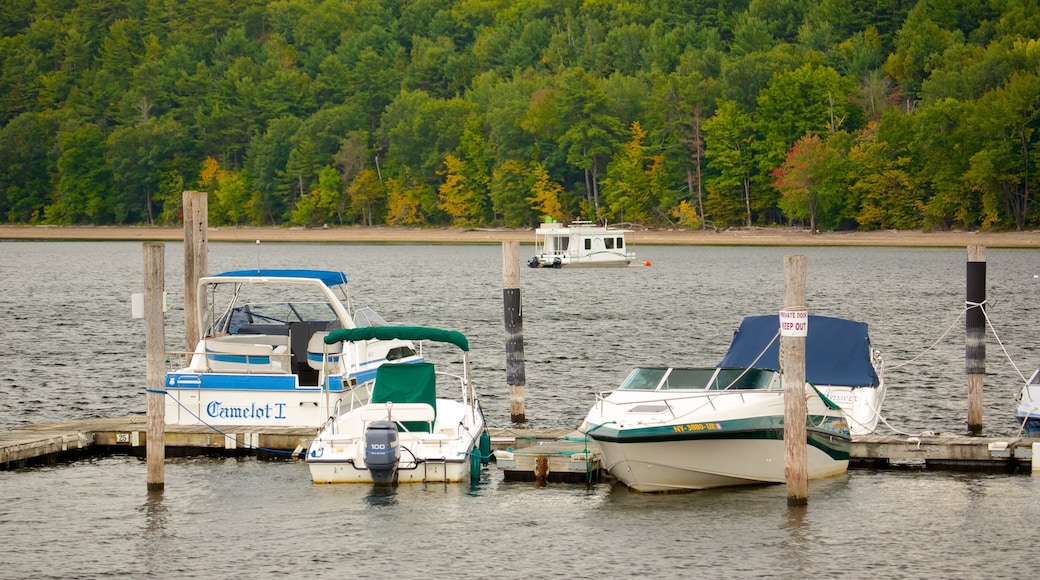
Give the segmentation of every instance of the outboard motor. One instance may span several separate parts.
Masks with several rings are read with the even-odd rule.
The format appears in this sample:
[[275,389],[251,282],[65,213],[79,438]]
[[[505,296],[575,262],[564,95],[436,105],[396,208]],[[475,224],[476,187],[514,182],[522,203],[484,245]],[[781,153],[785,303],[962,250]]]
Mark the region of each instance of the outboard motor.
[[398,439],[398,432],[395,424],[390,421],[374,421],[368,425],[365,434],[365,463],[371,474],[375,486],[396,486],[398,481],[398,466],[400,455]]

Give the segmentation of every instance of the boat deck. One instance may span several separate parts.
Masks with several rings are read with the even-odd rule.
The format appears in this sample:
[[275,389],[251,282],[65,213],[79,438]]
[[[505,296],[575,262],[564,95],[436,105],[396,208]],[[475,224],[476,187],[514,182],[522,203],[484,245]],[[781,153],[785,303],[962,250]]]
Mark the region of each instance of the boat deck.
[[[1040,471],[1040,438],[974,437],[950,434],[922,435],[915,436],[873,435],[853,438],[849,468],[930,468],[963,471],[1017,472]],[[0,431],[0,471],[109,455],[125,454],[145,457],[147,420],[143,415],[22,426]],[[496,453],[496,462],[507,480],[585,483],[607,478],[600,467],[598,452],[574,429],[515,429],[489,428],[493,448]],[[254,426],[223,427],[219,432],[205,426],[167,425],[165,431],[167,456],[213,455],[302,456],[315,434],[316,429]]]

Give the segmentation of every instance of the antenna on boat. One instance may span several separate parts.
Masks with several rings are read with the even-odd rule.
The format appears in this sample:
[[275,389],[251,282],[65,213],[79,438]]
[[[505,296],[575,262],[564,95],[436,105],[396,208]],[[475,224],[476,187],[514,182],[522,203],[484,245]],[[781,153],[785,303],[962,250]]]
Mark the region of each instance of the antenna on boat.
[[255,243],[256,243],[257,251],[257,274],[260,275],[261,271],[260,247],[261,242],[258,238]]

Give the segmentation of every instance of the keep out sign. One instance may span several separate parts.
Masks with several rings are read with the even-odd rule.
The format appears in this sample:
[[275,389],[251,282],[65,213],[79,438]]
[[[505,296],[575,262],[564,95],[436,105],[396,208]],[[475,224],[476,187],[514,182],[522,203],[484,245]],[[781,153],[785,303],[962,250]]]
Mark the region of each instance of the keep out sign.
[[780,330],[781,337],[806,337],[808,330],[808,315],[806,310],[782,310],[779,314]]

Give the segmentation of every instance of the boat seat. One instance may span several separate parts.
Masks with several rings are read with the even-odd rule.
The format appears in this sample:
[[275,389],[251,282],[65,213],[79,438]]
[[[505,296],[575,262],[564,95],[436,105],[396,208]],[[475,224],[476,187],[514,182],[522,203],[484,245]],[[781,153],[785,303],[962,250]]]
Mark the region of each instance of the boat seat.
[[283,344],[276,347],[269,344],[251,344],[239,342],[215,341],[207,341],[206,346],[206,357],[209,370],[215,372],[254,374],[273,373],[288,373],[287,366],[287,349]]
[[329,345],[324,344],[324,339],[329,333],[329,331],[320,331],[312,334],[308,342],[306,350],[307,356],[307,363],[312,369],[320,371],[322,369],[324,354],[327,350],[330,363],[339,361],[335,360],[342,354],[343,348],[343,343],[339,342]]
[[[314,368],[309,362],[308,349],[310,340],[315,333],[321,331],[326,331],[330,321],[300,321],[300,322],[289,322],[289,338],[290,350],[293,356],[296,369]],[[320,369],[320,360],[318,367]]]

